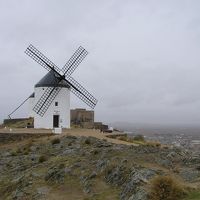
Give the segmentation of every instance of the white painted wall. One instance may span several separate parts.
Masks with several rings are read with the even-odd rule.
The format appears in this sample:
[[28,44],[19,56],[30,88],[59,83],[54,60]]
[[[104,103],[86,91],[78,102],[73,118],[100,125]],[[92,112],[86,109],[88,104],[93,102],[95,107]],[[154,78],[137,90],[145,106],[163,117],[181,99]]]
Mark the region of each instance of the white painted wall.
[[34,106],[34,97],[30,97],[28,101],[28,117],[34,117],[33,104]]
[[[59,115],[59,127],[62,128],[70,128],[70,92],[68,88],[62,88],[50,106],[46,112],[43,117],[37,114],[33,111],[34,115],[34,128],[41,128],[52,129],[53,127],[53,115]],[[48,87],[36,87],[35,90],[35,95],[33,107],[35,105],[42,95],[47,88]],[[55,106],[55,102],[58,102],[58,106]]]

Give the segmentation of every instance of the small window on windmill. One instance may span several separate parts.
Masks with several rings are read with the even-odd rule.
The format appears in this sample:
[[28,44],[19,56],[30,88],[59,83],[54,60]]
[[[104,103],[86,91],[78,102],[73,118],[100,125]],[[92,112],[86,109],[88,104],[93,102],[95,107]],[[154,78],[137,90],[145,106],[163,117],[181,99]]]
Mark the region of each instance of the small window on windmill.
[[58,106],[58,102],[55,102],[55,106]]

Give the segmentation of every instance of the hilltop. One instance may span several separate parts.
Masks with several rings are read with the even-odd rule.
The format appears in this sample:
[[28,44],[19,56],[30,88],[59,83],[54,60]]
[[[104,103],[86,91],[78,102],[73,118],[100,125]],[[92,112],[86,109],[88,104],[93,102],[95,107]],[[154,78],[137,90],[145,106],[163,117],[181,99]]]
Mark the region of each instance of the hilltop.
[[197,154],[178,148],[159,145],[151,145],[144,143],[140,145],[120,140],[105,137],[105,134],[91,130],[68,130],[63,134],[58,136],[48,133],[31,133],[26,133],[25,128],[23,133],[3,133],[1,129],[0,138],[0,168],[1,172],[0,181],[0,187],[1,199],[57,199],[63,200],[67,199],[88,200],[113,200],[117,199],[126,200],[147,200],[151,191],[152,181],[155,177],[171,177],[183,188],[180,199],[198,199],[200,183],[200,158]]

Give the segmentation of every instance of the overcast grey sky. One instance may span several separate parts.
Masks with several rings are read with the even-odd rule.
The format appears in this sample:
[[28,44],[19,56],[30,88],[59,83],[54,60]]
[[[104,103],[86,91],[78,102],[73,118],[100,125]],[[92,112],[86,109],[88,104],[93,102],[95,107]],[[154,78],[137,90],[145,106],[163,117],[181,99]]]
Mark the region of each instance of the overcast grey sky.
[[[28,57],[24,52],[30,42],[61,68],[80,44],[90,52],[87,57],[74,73],[73,77],[94,95],[99,101],[96,107],[96,120],[105,122],[124,121],[140,123],[186,123],[191,124],[200,122],[200,31],[200,0],[170,0],[166,1],[158,0],[75,0],[18,0],[0,0],[0,67],[1,71],[0,86],[1,93],[0,116],[0,121],[28,96],[32,93],[34,84],[47,73],[43,68]],[[72,107],[87,107],[82,102],[72,95],[71,102]],[[25,116],[27,108],[25,105],[14,117]]]

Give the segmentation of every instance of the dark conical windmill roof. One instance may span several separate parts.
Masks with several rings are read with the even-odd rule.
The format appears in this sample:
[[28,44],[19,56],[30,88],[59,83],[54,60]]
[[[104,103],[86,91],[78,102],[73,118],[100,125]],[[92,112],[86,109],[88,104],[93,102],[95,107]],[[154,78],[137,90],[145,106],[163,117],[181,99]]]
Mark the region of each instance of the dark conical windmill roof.
[[54,73],[56,72],[50,71],[34,86],[37,87],[62,87],[69,88],[69,86],[65,81],[61,81],[60,83],[58,76]]

